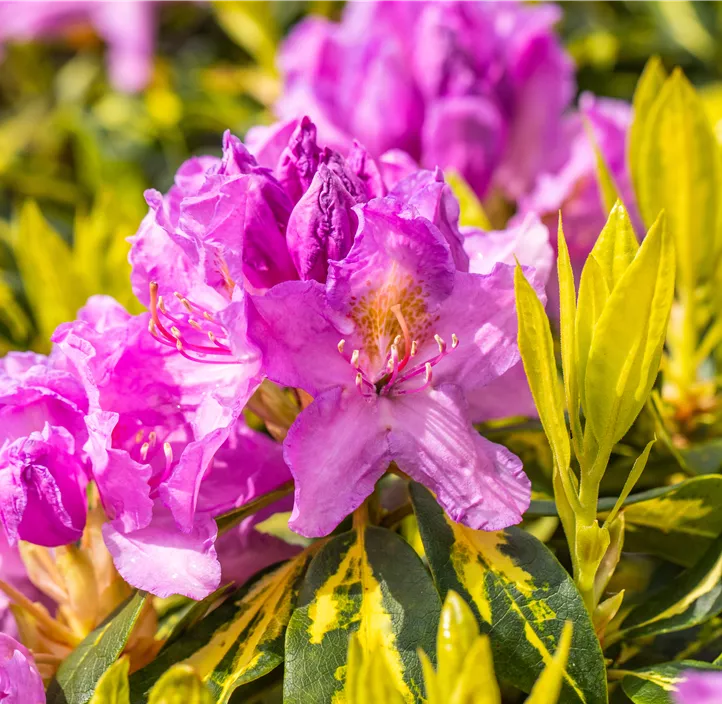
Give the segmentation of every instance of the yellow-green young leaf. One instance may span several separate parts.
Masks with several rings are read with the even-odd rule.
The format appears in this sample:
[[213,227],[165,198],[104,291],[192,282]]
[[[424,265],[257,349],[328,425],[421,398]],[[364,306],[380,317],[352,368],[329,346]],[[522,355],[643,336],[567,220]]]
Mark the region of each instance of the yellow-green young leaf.
[[157,682],[149,694],[148,704],[215,704],[216,700],[201,679],[197,672],[190,665],[178,664],[170,668]]
[[722,475],[716,474],[692,478],[672,487],[666,487],[666,491],[659,496],[627,506],[624,510],[626,529],[625,546],[629,551],[654,554],[686,567],[694,565],[722,532],[722,512],[719,508],[722,504]]
[[348,701],[345,687],[348,664],[347,658],[351,637],[356,633],[365,656],[383,657],[384,669],[392,681],[389,686],[399,692],[405,704],[420,702],[423,696],[422,672],[417,648],[432,656],[441,606],[431,578],[420,559],[409,545],[395,533],[378,527],[359,526],[329,540],[315,557],[307,572],[296,609],[289,624],[286,639],[287,658],[284,675],[284,701],[301,704],[343,704]]
[[596,242],[591,254],[600,266],[609,292],[613,289],[633,260],[639,248],[632,224],[626,208],[618,199],[612,207],[605,225]]
[[678,68],[664,85],[648,116],[641,139],[638,202],[643,219],[647,224],[655,220],[662,209],[666,211],[669,230],[676,244],[680,286],[690,292],[699,281],[710,273],[714,259],[719,220],[718,216],[719,172],[717,143],[700,98]]
[[605,524],[611,524],[614,520],[618,512],[622,507],[626,499],[632,491],[643,471],[646,466],[652,446],[656,441],[656,437],[647,443],[641,455],[635,461],[631,471],[628,476],[621,492],[614,507],[605,521]]
[[459,676],[470,651],[479,635],[479,628],[474,615],[469,607],[455,591],[449,591],[444,602],[439,623],[437,638],[437,673],[440,690],[446,692],[452,692],[458,681]]
[[26,295],[30,303],[41,337],[49,340],[51,334],[60,323],[74,319],[77,311],[86,301],[87,295],[84,284],[74,267],[72,255],[69,247],[44,219],[37,205],[29,200],[22,207],[12,234],[12,245]]
[[647,63],[637,85],[633,100],[633,121],[630,129],[628,141],[628,160],[635,193],[639,194],[639,163],[641,142],[646,122],[653,105],[661,90],[667,76],[659,57],[653,56]]
[[570,465],[570,450],[569,437],[564,417],[564,408],[554,355],[553,343],[549,321],[542,304],[533,288],[525,278],[521,266],[517,265],[514,279],[518,321],[518,343],[525,371],[542,424],[553,451],[556,465],[564,472]]
[[605,632],[609,624],[618,612],[624,599],[625,591],[623,588],[621,591],[600,603],[595,609],[593,616],[593,620],[596,632],[602,643]]
[[397,687],[394,675],[394,665],[386,659],[387,654],[382,644],[387,635],[375,630],[370,636],[377,641],[366,647],[361,643],[358,632],[353,634],[350,640],[346,672],[346,681],[344,693],[348,704],[374,704],[378,702],[388,702],[388,704],[404,704],[404,697],[402,691]]
[[586,369],[594,331],[609,296],[609,292],[602,269],[595,257],[589,256],[582,271],[577,307],[575,331],[576,349],[576,359],[578,367],[577,380],[582,408],[586,415],[587,407],[585,388]]
[[547,664],[542,674],[535,684],[525,704],[556,704],[559,699],[573,634],[573,622],[567,621],[564,626],[560,642],[551,662]]
[[445,704],[442,692],[439,687],[437,676],[432,663],[428,656],[421,650],[419,650],[419,657],[421,662],[426,699],[428,704]]
[[620,198],[618,187],[604,156],[600,149],[595,136],[592,125],[585,118],[584,125],[588,138],[592,145],[595,155],[595,161],[597,181],[600,189],[601,202],[604,212],[608,212]]
[[447,183],[451,188],[459,203],[460,209],[459,225],[464,226],[472,227],[487,231],[493,229],[481,203],[472,189],[460,173],[455,170],[451,169],[445,172],[445,179]]
[[12,289],[6,282],[0,280],[0,324],[5,327],[9,335],[9,339],[18,345],[22,345],[28,338],[32,329],[32,325],[27,315],[16,299]]
[[273,14],[273,6],[269,3],[260,3],[237,0],[232,2],[214,2],[213,6],[218,22],[225,32],[241,47],[245,50],[268,72],[275,75],[276,71],[276,48],[280,39],[278,24]]
[[576,294],[574,276],[570,258],[563,230],[561,213],[560,212],[558,227],[558,249],[557,266],[559,282],[560,320],[561,353],[566,400],[572,431],[575,436],[575,440],[581,440],[581,431],[578,418],[579,398],[578,370],[576,360],[576,341],[575,331],[576,309]]
[[484,634],[476,638],[468,654],[463,668],[450,697],[446,701],[450,704],[501,704],[502,700],[499,686],[495,675],[490,638]]
[[118,660],[107,670],[103,674],[99,680],[92,698],[88,704],[129,704],[129,687],[128,683],[129,661],[127,657],[123,657]]
[[565,704],[607,704],[607,691],[604,659],[590,617],[569,573],[563,568],[545,545],[524,531],[513,527],[501,532],[475,531],[452,521],[444,513],[428,490],[412,482],[410,492],[429,564],[439,592],[444,595],[453,589],[472,608],[482,631],[490,636],[497,676],[501,680],[529,692],[561,642],[563,625],[568,619],[575,623],[572,646],[576,655],[564,669],[561,701]]
[[634,259],[611,292],[594,329],[584,380],[586,405],[584,409],[588,424],[600,445],[609,448],[626,433],[647,399],[657,375],[674,294],[675,261],[673,240],[667,233],[662,215],[653,225]]
[[262,577],[249,588],[238,590],[238,596],[232,597],[161,652],[155,660],[131,678],[131,690],[134,700],[147,693],[159,678],[172,664],[181,662],[192,667],[214,695],[214,701],[223,704],[229,700],[235,689],[268,673],[283,661],[285,632],[294,607],[303,575],[312,557],[323,543],[317,543],[277,569]]
[[624,515],[622,514],[610,523],[605,525],[608,531],[609,539],[609,544],[595,576],[594,583],[594,603],[599,603],[615,571],[620,560],[624,543],[625,525]]

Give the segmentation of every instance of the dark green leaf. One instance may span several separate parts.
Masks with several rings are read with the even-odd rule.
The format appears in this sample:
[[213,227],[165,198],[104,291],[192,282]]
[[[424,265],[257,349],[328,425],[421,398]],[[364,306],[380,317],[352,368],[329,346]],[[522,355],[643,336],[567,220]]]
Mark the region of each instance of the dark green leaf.
[[50,684],[47,695],[47,704],[86,704],[91,698],[102,675],[120,656],[144,607],[147,597],[147,593],[139,591],[106,621],[88,635],[74,651],[62,663],[55,678]]

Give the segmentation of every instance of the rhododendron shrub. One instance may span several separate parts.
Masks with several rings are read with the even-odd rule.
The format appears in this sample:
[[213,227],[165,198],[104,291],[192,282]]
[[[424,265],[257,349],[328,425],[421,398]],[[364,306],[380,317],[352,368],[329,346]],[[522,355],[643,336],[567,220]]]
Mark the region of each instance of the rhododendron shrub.
[[140,308],[130,310],[108,295],[95,295],[53,332],[48,355],[14,351],[0,359],[0,699],[11,704],[161,704],[165,702],[411,703],[686,704],[721,701],[720,647],[722,530],[718,389],[720,328],[719,152],[699,98],[684,76],[651,61],[640,82],[633,106],[585,94],[571,111],[574,73],[551,27],[559,14],[549,6],[379,3],[347,6],[340,23],[307,19],[294,30],[281,54],[285,90],[278,104],[283,120],[220,139],[218,156],[198,155],[182,163],[168,192],[146,191],[147,212],[130,244],[130,281]]

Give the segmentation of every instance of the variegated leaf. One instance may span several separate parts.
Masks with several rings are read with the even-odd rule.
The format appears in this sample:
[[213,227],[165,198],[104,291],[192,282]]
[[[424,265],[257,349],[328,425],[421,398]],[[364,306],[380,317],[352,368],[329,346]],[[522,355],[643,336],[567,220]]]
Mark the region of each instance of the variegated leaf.
[[528,692],[560,646],[565,620],[573,623],[572,656],[564,671],[560,703],[606,704],[607,694],[604,660],[590,617],[570,576],[541,542],[520,529],[512,528],[502,532],[475,531],[453,522],[445,515],[430,493],[420,485],[412,483],[411,494],[427,556],[438,588],[443,596],[451,589],[460,594],[474,609],[482,630],[490,635],[497,675],[503,680]]
[[307,573],[296,610],[288,627],[286,643],[287,655],[283,701],[290,704],[341,704],[347,701],[345,686],[348,650],[352,634],[356,634],[362,648],[374,647],[393,677],[391,684],[408,704],[423,700],[423,689],[421,669],[417,648],[433,654],[436,629],[440,612],[440,601],[430,576],[413,549],[399,536],[388,530],[375,527],[362,527],[337,536],[328,542],[314,559]]

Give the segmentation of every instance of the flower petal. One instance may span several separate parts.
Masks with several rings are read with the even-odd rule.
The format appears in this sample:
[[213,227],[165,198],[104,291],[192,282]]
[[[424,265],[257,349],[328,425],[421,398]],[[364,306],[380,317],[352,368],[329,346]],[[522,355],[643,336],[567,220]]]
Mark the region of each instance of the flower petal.
[[220,583],[221,572],[214,545],[217,533],[215,521],[207,514],[197,515],[191,532],[185,533],[179,531],[170,513],[157,505],[153,519],[147,527],[126,534],[119,531],[110,523],[103,525],[103,536],[118,571],[129,584],[163,598],[178,594],[199,600],[211,593]]
[[338,342],[353,331],[350,321],[337,314],[328,306],[323,286],[315,281],[303,282],[288,282],[275,286],[264,295],[251,297],[248,314],[248,335],[261,351],[264,362],[264,371],[269,379],[284,386],[301,388],[315,396],[325,389],[338,385],[352,385],[356,371],[338,351]]
[[295,502],[289,525],[293,531],[307,537],[319,537],[328,534],[372,493],[376,482],[384,473],[389,463],[388,446],[385,430],[378,414],[377,397],[363,397],[354,389],[344,389],[337,387],[320,394],[299,416],[290,429],[284,443],[284,455],[295,480]]
[[388,440],[391,454],[401,470],[433,491],[441,505],[452,519],[476,529],[499,530],[519,522],[529,504],[531,485],[523,471],[521,461],[504,447],[490,442],[478,434],[470,423],[462,390],[452,384],[446,384],[427,392],[384,399],[385,407],[392,421]]

